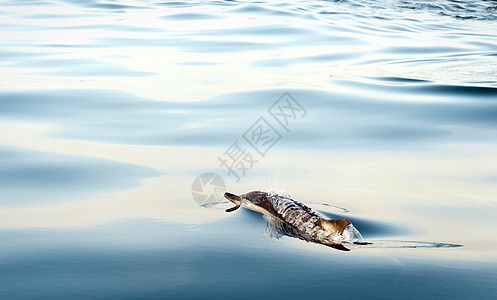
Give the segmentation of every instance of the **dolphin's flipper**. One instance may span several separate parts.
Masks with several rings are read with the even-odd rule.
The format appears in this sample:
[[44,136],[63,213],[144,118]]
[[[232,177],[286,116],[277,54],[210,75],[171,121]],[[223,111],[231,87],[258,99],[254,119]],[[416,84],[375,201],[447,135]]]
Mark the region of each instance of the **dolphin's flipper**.
[[349,251],[351,250],[347,248],[342,244],[329,244],[331,245],[327,245],[335,249],[343,251]]
[[232,212],[236,210],[241,206],[239,205],[237,205],[233,207],[225,210],[227,212]]

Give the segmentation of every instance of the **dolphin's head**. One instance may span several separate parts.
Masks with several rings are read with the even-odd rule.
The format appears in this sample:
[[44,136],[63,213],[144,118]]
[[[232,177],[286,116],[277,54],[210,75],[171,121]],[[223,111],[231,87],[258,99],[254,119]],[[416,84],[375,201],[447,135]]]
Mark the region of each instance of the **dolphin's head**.
[[224,194],[224,197],[232,202],[237,205],[241,205],[242,196],[235,195],[227,192]]
[[241,195],[242,198],[247,200],[248,201],[253,203],[257,203],[267,197],[267,193],[259,191],[254,191]]
[[263,192],[258,191],[254,191],[239,196],[227,192],[224,194],[225,198],[229,200],[235,204],[237,206],[228,209],[225,211],[230,212],[231,212],[237,209],[242,205],[242,201],[244,200],[252,203],[256,203],[260,201],[264,196],[265,198],[267,194]]

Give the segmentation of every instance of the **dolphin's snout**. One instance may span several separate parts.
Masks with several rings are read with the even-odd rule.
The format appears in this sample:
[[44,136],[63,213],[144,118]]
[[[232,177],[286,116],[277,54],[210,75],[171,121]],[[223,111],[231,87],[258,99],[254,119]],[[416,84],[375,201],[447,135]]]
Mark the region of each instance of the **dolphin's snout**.
[[224,195],[225,198],[233,202],[236,201],[240,202],[240,196],[232,194],[233,193],[226,192]]
[[233,198],[235,195],[228,192],[225,192],[224,197],[228,199]]
[[236,195],[226,192],[224,195],[224,197],[234,203],[236,206],[229,209],[226,209],[226,212],[230,212],[234,211],[240,207],[241,205],[241,197],[237,195]]

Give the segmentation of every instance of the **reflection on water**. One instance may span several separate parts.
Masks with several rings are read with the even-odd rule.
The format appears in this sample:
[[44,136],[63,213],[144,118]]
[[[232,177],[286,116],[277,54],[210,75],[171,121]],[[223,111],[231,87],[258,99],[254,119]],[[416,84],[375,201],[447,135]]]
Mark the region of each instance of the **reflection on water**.
[[[8,0],[0,3],[0,263],[2,267],[0,295],[7,298],[210,297],[287,297],[343,295],[361,297],[373,294],[385,297],[424,296],[489,298],[495,294],[496,203],[497,151],[497,46],[495,1],[373,1],[141,1]],[[191,197],[192,180],[206,171],[221,175],[230,191],[285,189],[296,198],[332,217],[347,216],[367,239],[393,247],[400,241],[423,241],[423,245],[465,245],[460,247],[402,249],[361,247],[345,253],[290,238],[271,239],[265,235],[265,223],[259,215],[240,210],[229,216],[218,205],[200,208]],[[292,125],[290,130],[274,125],[285,135],[238,182],[217,159],[254,124],[284,92],[289,92],[308,113]]]
[[124,186],[135,187],[139,185],[138,181],[146,177],[159,176],[160,172],[135,165],[129,165],[107,160],[78,156],[71,156],[47,152],[29,151],[22,149],[3,147],[0,153],[0,163],[3,167],[0,171],[0,202],[2,206],[21,206],[62,201],[66,201],[70,193],[72,199],[77,199],[103,191],[115,189],[120,189]]

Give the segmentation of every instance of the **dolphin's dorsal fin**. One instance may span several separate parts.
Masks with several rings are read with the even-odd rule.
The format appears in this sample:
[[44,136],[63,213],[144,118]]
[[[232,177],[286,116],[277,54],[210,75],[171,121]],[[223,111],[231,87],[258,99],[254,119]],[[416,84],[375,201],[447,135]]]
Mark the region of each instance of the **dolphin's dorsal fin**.
[[336,232],[343,233],[344,229],[351,223],[348,219],[342,218],[338,219],[328,220],[320,220],[322,228],[332,233]]
[[241,206],[239,205],[237,205],[233,207],[225,210],[227,212],[232,212],[236,210]]

